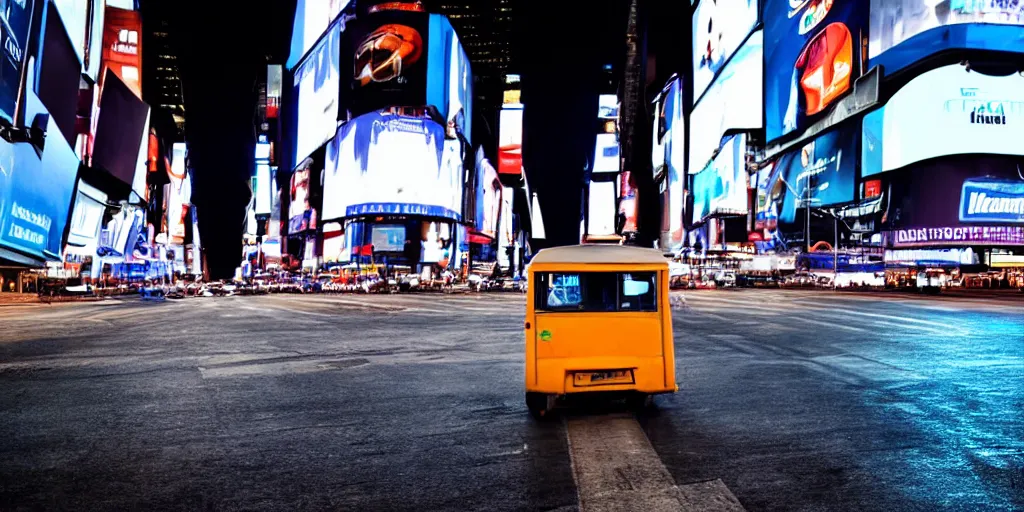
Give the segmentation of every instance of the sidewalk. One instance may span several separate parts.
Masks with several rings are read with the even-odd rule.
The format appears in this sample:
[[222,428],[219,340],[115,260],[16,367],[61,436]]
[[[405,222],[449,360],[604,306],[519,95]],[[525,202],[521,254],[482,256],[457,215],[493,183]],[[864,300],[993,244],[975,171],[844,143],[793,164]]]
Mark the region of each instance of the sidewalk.
[[37,294],[31,293],[13,293],[5,292],[0,294],[0,307],[5,306],[31,304],[36,304],[40,303]]

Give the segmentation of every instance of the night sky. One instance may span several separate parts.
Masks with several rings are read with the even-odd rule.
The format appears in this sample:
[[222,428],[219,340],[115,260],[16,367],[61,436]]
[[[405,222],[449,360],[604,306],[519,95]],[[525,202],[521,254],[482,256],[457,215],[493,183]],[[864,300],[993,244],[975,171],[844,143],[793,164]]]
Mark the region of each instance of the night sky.
[[187,140],[194,172],[193,201],[198,207],[202,243],[206,250],[211,278],[230,278],[241,259],[241,240],[245,210],[249,200],[248,179],[252,171],[256,134],[254,123],[257,103],[257,78],[265,73],[267,61],[282,62],[286,58],[296,0],[252,0],[244,3],[245,9],[230,10],[228,5],[207,1],[183,0],[165,3],[176,7],[172,18],[177,28],[173,35],[180,49],[179,61],[185,99]]

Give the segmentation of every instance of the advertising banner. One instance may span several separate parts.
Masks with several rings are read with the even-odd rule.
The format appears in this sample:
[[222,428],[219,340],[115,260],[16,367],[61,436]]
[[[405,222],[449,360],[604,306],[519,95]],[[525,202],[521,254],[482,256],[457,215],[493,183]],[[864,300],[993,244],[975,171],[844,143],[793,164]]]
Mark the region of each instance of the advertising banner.
[[171,172],[167,198],[167,228],[170,245],[182,245],[185,239],[186,219],[191,203],[191,180],[186,166],[187,148],[186,143],[174,143]]
[[696,102],[753,29],[758,20],[758,0],[706,0],[700,2],[695,9],[692,19],[693,51],[693,77],[694,97]]
[[74,145],[76,138],[75,126],[82,69],[81,59],[68,36],[58,10],[52,8],[53,4],[47,3],[41,21],[41,40],[35,48],[36,58],[34,65],[35,79],[34,83],[35,91],[52,118],[54,118],[68,145]]
[[327,149],[323,218],[332,220],[347,217],[375,215],[411,215],[446,218],[456,220],[462,220],[463,174],[463,157],[460,141],[445,139],[444,127],[427,119],[373,112],[356,118],[341,127]]
[[319,176],[314,176],[315,172],[311,167],[311,161],[307,159],[291,176],[289,194],[289,235],[303,232],[309,230],[315,230],[317,226],[317,218],[316,211],[312,200],[314,184],[313,180],[319,180]]
[[[57,9],[76,52],[79,60],[83,65],[83,71],[95,81],[99,75],[103,45],[101,43],[103,35],[105,9],[101,0],[52,0]],[[93,18],[90,20],[90,10]]]
[[255,215],[269,215],[271,212],[272,198],[270,165],[263,163],[259,163],[256,167],[256,181],[257,187],[253,191],[255,203]]
[[3,46],[3,58],[0,64],[0,114],[9,121],[13,122],[19,93],[21,73],[29,38],[32,12],[35,0],[5,2],[5,7],[0,14],[0,19],[3,25],[0,36]]
[[59,261],[61,253],[61,245],[74,185],[77,176],[79,161],[73,150],[63,140],[52,118],[47,127],[47,132],[54,135],[55,140],[47,144],[41,157],[32,145],[27,143],[10,143],[0,138],[0,246],[43,260]]
[[596,136],[595,149],[592,172],[597,173],[617,173],[619,170],[619,142],[616,134],[612,133],[601,133]]
[[760,83],[763,76],[762,47],[763,35],[760,29],[750,36],[729,62],[693,109],[690,118],[690,126],[701,129],[690,129],[689,168],[687,172],[693,174],[704,168],[720,145],[723,136],[727,130],[758,129],[762,127],[762,98],[760,89],[750,85]]
[[[420,107],[427,104],[428,50],[427,46],[430,41],[430,15],[423,12],[387,10],[362,17],[347,30],[342,51],[346,54],[345,61],[354,63],[347,93],[346,107],[353,117],[391,106],[403,106]],[[444,73],[444,62],[436,69],[435,73]]]
[[1021,180],[1013,181],[1001,181],[977,178],[965,180],[962,188],[959,215],[959,221],[966,223],[1007,223],[1024,224],[1024,175]]
[[313,46],[333,22],[351,2],[351,0],[298,0],[295,13],[289,57],[286,63],[287,68],[292,69]]
[[305,59],[295,68],[293,85],[296,92],[298,115],[295,146],[296,150],[296,162],[302,161],[333,136],[338,126],[339,110],[339,89],[341,82],[339,63],[340,26],[336,24],[331,26],[328,32]]
[[727,139],[718,155],[699,173],[695,174],[693,187],[694,201],[692,222],[697,225],[712,216],[746,214],[748,210],[747,183],[747,175],[745,167],[746,135],[736,135]]
[[779,223],[791,223],[795,221],[797,210],[810,206],[816,208],[832,206],[853,201],[856,170],[856,154],[860,128],[855,122],[849,122],[783,154],[776,161],[771,175],[764,186],[767,192],[766,217],[777,218]]
[[498,174],[508,174],[519,175],[523,173],[522,162],[522,135],[523,105],[505,105],[499,113],[499,141],[498,145],[499,159]]
[[619,175],[620,190],[618,216],[617,222],[622,222],[621,233],[635,233],[638,228],[637,219],[638,197],[637,191],[634,185],[630,171],[624,171]]
[[469,59],[462,46],[458,36],[445,16],[435,14],[430,16],[428,60],[430,71],[427,78],[426,89],[427,104],[436,107],[451,129],[463,134],[472,143],[472,91],[473,79]]
[[785,0],[765,0],[763,14],[765,37],[764,60],[765,65],[764,90],[766,138],[770,141],[807,127],[835,102],[849,91],[853,82],[861,73],[861,51],[860,36],[867,28],[867,10],[864,2],[823,0],[796,2]]
[[592,181],[589,185],[587,227],[587,234],[593,236],[601,236],[614,235],[617,215],[616,200],[616,183],[612,181],[596,182]]
[[91,249],[90,254],[95,254],[95,249],[100,230],[103,217],[106,207],[107,195],[99,190],[79,180],[73,213],[71,217],[67,242],[68,246],[86,247]]
[[930,0],[870,0],[870,25],[868,53],[872,65],[876,64],[875,59],[884,53],[893,52],[877,63],[884,64],[886,73],[890,73],[938,52],[949,49],[980,49],[1020,51],[1024,46],[1024,4],[1018,1],[956,0],[941,2]]
[[118,78],[111,69],[106,69],[104,91],[97,120],[92,155],[92,166],[105,170],[125,183],[132,184],[138,165],[139,152],[150,111],[149,106],[133,93],[127,85]]
[[[122,9],[106,6],[104,18],[103,47],[102,57],[104,67],[109,68],[137,97],[142,98],[141,75],[142,40],[141,34],[142,26],[141,15],[138,11]],[[100,88],[104,86],[105,77],[101,75]],[[98,96],[102,95],[101,91]]]
[[502,186],[496,170],[484,156],[483,147],[477,148],[476,160],[477,182],[475,206],[476,210],[475,221],[475,230],[479,233],[496,239],[501,205]]
[[1023,155],[1024,149],[1020,141],[1024,140],[1024,76],[1016,72],[1007,76],[991,76],[974,71],[968,72],[961,65],[951,65],[931,70],[916,77],[894,94],[884,107],[866,115],[863,122],[862,175],[868,176],[901,168],[913,163],[941,156],[960,154],[992,154]]

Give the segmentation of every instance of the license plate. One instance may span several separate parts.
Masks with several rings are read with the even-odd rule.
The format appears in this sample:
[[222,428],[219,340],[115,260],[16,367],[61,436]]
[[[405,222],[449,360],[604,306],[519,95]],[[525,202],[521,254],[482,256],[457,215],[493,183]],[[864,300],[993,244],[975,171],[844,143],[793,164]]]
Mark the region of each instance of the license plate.
[[589,372],[576,372],[574,375],[574,384],[577,386],[591,386],[602,385],[625,384],[630,384],[634,383],[632,370],[610,370],[612,371]]

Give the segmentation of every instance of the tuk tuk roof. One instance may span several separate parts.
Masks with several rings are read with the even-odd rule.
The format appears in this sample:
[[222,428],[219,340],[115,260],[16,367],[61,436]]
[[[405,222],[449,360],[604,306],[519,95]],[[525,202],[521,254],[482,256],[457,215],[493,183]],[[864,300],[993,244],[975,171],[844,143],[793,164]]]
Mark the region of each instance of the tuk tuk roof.
[[615,245],[602,245],[594,244],[556,247],[540,250],[531,260],[531,264],[615,264],[654,264],[667,265],[667,260],[662,252],[655,249]]

